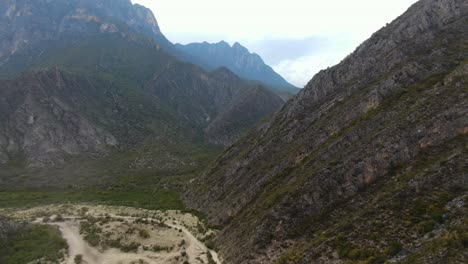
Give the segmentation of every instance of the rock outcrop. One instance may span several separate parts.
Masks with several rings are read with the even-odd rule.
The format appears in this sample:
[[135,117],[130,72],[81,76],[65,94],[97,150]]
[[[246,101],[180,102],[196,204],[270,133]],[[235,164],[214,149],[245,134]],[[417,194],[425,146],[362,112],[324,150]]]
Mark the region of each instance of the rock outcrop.
[[118,141],[111,133],[96,125],[83,113],[83,109],[91,106],[90,102],[96,103],[92,91],[95,87],[86,79],[63,73],[59,70],[28,73],[12,81],[0,81],[0,107],[2,114],[0,137],[0,151],[4,157],[2,164],[9,160],[4,158],[20,153],[26,157],[29,165],[34,166],[52,165],[65,162],[66,156],[79,154],[98,155],[106,154],[112,147],[118,147]]

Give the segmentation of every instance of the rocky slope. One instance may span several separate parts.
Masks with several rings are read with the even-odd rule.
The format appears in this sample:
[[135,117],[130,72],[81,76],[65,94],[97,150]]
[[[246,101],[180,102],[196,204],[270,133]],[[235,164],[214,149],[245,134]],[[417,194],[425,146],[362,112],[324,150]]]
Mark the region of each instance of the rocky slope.
[[243,46],[236,42],[232,47],[227,43],[223,41],[213,44],[205,42],[201,43],[193,43],[185,45],[176,44],[176,48],[191,56],[187,61],[200,65],[209,71],[221,67],[226,67],[241,77],[249,80],[253,80],[261,82],[271,87],[279,93],[288,93],[292,95],[299,93],[299,89],[289,83],[269,66],[265,64],[262,58],[257,54],[251,53]]
[[466,218],[466,157],[468,70],[468,2],[460,0],[421,0],[395,21],[378,31],[338,65],[317,74],[301,92],[291,100],[270,120],[226,150],[206,173],[189,187],[185,199],[191,206],[206,213],[213,224],[224,226],[217,241],[226,263],[352,263],[362,261],[369,263],[381,263],[387,260],[400,263],[462,263],[466,261]]
[[209,141],[216,144],[227,145],[231,144],[259,121],[273,113],[283,105],[282,99],[260,85],[251,85],[241,79],[226,68],[220,68],[210,73],[206,73],[202,69],[188,65],[170,66],[154,76],[147,86],[159,99],[173,109],[186,120],[196,126],[202,127],[205,131],[205,138]]

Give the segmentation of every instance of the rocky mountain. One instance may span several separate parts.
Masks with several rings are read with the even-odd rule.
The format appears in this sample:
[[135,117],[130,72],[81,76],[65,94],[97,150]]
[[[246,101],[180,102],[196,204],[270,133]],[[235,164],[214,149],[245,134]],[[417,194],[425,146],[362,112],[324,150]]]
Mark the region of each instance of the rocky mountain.
[[[62,182],[79,182],[80,177],[87,175],[86,182],[115,173],[101,171],[105,166],[122,169],[153,169],[172,170],[200,165],[200,159],[213,154],[212,144],[231,144],[257,122],[275,112],[285,102],[267,88],[244,81],[225,68],[209,73],[195,65],[181,62],[168,54],[161,39],[165,39],[150,11],[127,0],[115,1],[102,0],[98,1],[39,0],[35,1],[4,1],[0,3],[0,10],[4,15],[0,24],[1,61],[0,74],[4,80],[0,80],[0,183],[26,187],[25,182],[12,184],[11,180],[19,180],[30,177],[55,178],[45,173],[29,169],[47,166],[59,166],[57,175],[68,175]],[[64,165],[98,161],[111,163],[118,160],[118,166],[95,163],[77,168]]]
[[289,83],[269,66],[265,64],[262,58],[257,54],[248,52],[249,50],[237,42],[231,46],[224,41],[218,43],[212,44],[206,42],[200,43],[193,43],[185,45],[177,44],[175,46],[184,53],[189,55],[188,60],[193,63],[200,65],[207,70],[212,70],[221,67],[226,67],[241,77],[250,80],[258,81],[271,87],[278,92],[282,93],[297,94],[300,90]]
[[468,84],[468,2],[461,0],[420,0],[404,14],[374,34],[338,65],[318,73],[298,95],[291,100],[271,119],[258,127],[225,151],[205,173],[188,187],[185,201],[193,207],[206,213],[211,223],[223,227],[215,241],[226,263],[384,263],[466,263],[466,208],[467,199],[466,184]]
[[187,121],[204,128],[206,140],[216,144],[229,145],[237,139],[260,120],[270,115],[282,106],[284,102],[281,98],[260,85],[250,85],[226,68],[220,68],[210,73],[206,73],[201,69],[187,64],[170,66],[154,76],[147,86],[161,101],[166,103]]
[[113,33],[128,29],[141,34],[156,41],[166,52],[182,60],[199,65],[210,71],[222,66],[226,67],[243,78],[259,81],[271,87],[283,97],[288,98],[300,90],[288,83],[268,66],[263,61],[258,55],[249,53],[247,49],[237,43],[231,48],[227,43],[216,45],[211,48],[206,49],[204,44],[197,48],[198,44],[193,44],[185,46],[172,44],[162,33],[156,19],[150,10],[138,4],[132,4],[130,0],[100,0],[96,1],[86,0],[69,1],[63,0],[47,0],[29,1],[7,0],[0,3],[0,32],[0,65],[8,63],[11,56],[42,42],[54,39],[64,33],[79,35],[84,33],[88,34],[92,33],[97,34],[106,32]]
[[89,33],[116,32],[120,23],[140,33],[146,34],[167,46],[169,42],[164,37],[152,12],[143,6],[131,4],[130,0],[79,0],[75,1],[55,0],[22,1],[14,0],[6,0],[0,3],[0,45],[0,63],[4,63],[9,60],[10,56],[26,48],[45,40],[50,40],[65,32],[76,34]]

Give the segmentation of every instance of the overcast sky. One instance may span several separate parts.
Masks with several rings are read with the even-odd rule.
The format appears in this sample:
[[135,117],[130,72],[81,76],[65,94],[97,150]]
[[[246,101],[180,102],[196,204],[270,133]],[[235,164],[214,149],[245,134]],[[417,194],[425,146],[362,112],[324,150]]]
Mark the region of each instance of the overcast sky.
[[218,42],[223,39],[231,44],[237,41],[262,57],[265,61],[290,82],[298,87],[302,87],[320,70],[336,64],[376,31],[396,18],[410,7],[417,0],[259,0],[131,0],[152,9],[165,36],[174,43],[209,42]]

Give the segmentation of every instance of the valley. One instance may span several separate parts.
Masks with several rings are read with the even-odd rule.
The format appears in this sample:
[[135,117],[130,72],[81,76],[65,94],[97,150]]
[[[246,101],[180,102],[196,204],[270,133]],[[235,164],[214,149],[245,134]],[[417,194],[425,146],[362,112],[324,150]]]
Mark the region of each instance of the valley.
[[[275,70],[311,58],[304,53],[319,50],[320,37],[280,40],[258,46],[276,47],[275,56],[265,59],[236,41],[232,46],[225,41],[173,44],[164,34],[152,10],[129,0],[1,0],[0,5],[0,264],[413,264],[460,264],[468,262],[468,4],[466,0],[419,0],[392,21],[384,25],[336,65],[322,70],[313,76],[303,89],[296,88]],[[312,47],[298,47],[312,41]],[[274,68],[265,61],[276,61]]]

